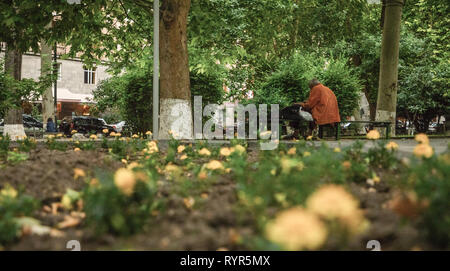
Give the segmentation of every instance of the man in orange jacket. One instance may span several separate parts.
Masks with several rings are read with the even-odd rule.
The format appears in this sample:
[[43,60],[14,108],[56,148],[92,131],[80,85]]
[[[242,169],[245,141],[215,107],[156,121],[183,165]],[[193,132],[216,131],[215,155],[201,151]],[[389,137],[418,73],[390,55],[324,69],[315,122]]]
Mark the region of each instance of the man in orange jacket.
[[310,91],[309,97],[307,101],[299,103],[305,110],[310,111],[315,122],[315,124],[320,126],[325,125],[330,125],[334,127],[334,124],[340,122],[340,118],[338,104],[337,99],[335,95],[332,90],[327,87],[323,85],[316,79],[312,79],[309,83]]

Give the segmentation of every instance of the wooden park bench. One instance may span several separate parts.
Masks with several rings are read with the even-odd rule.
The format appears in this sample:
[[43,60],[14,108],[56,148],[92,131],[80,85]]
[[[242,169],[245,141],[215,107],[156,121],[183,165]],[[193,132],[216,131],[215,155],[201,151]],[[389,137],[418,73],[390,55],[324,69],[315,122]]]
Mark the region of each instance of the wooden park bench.
[[[367,124],[369,124],[370,129],[381,127],[379,128],[385,128],[385,138],[388,139],[390,138],[391,123],[390,122],[378,121],[346,121],[344,122],[336,123],[335,122],[334,127],[333,126],[329,124],[323,125],[319,125],[319,138],[323,138],[323,135],[324,129],[329,128],[333,128],[334,131],[334,136],[337,141],[341,138],[341,123]],[[299,121],[298,119],[284,118],[280,118],[281,126],[281,133],[283,134],[287,134],[287,127],[289,122],[292,122]]]

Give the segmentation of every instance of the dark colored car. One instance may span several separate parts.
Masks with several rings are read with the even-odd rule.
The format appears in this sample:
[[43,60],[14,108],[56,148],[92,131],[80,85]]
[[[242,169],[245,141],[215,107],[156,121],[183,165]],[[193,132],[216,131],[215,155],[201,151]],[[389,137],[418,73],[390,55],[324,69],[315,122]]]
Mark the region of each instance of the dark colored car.
[[[25,128],[33,128],[33,127],[41,129],[43,128],[43,123],[34,118],[29,115],[25,114],[23,114],[23,124]],[[2,118],[0,121],[0,126],[2,126],[4,125],[4,121]]]
[[97,133],[103,133],[103,129],[108,129],[109,133],[114,131],[114,128],[106,123],[103,119],[93,117],[85,116],[78,116],[71,118],[64,118],[61,122],[59,127],[59,131],[69,136],[71,135],[72,130],[76,130],[77,132],[82,134]]
[[34,118],[29,115],[23,114],[23,124],[25,128],[33,128],[33,127],[42,129],[43,127],[43,123]]

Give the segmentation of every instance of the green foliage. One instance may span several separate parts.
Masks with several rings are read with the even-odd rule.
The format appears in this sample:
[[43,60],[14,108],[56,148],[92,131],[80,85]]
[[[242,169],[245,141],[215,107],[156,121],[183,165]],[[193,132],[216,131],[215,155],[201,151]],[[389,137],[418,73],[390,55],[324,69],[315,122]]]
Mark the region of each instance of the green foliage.
[[52,84],[53,76],[51,75],[40,76],[38,80],[29,79],[25,78],[19,81],[14,79],[9,75],[5,73],[4,59],[0,59],[0,116],[4,116],[7,110],[13,107],[20,107],[24,101],[34,101],[38,100],[41,94]]
[[281,108],[296,102],[305,101],[309,95],[309,91],[308,82],[313,78],[317,78],[334,92],[337,98],[341,116],[343,118],[352,114],[353,109],[357,106],[361,87],[356,73],[353,68],[346,66],[346,60],[340,58],[332,59],[311,55],[296,54],[295,56],[282,63],[277,71],[264,80],[261,86],[255,93],[255,103],[280,104]]
[[17,195],[17,191],[16,191],[11,187],[7,186],[0,191],[0,244],[6,244],[11,242],[15,240],[19,237],[21,228],[17,222],[17,218],[24,216],[29,216],[38,208],[38,204],[36,200],[29,196],[23,195]]
[[32,138],[31,140],[29,137],[26,137],[26,138],[22,140],[18,140],[17,142],[19,145],[18,150],[22,152],[30,152],[31,150],[36,148],[36,140]]
[[[152,130],[152,74],[145,71],[132,70],[121,76],[114,77],[103,81],[100,85],[94,92],[94,98],[97,102],[97,110],[101,112],[112,110],[117,110],[125,121],[132,129],[134,133],[144,133]],[[194,72],[190,72],[191,78],[191,96],[198,95],[203,96],[203,103],[220,103],[224,95],[220,74],[204,73]]]
[[2,136],[0,136],[0,160],[3,160],[7,158],[8,150],[9,152],[9,147],[11,142],[9,137],[8,135],[4,137]]
[[155,199],[156,193],[156,184],[152,181],[145,182],[138,179],[134,188],[134,192],[130,195],[126,195],[118,189],[114,182],[114,177],[110,174],[102,173],[97,176],[99,180],[99,185],[89,185],[83,192],[84,209],[86,213],[86,221],[87,225],[92,226],[98,234],[109,233],[120,235],[129,235],[140,231],[149,218],[152,210],[156,207],[156,203]]
[[7,162],[13,165],[17,164],[21,162],[26,161],[29,157],[26,153],[14,152],[8,152],[7,157]]
[[450,109],[450,70],[448,61],[443,60],[442,62],[436,65],[430,64],[426,62],[412,66],[408,66],[400,68],[400,73],[403,79],[400,83],[400,89],[398,95],[398,107],[399,115],[402,115],[413,121],[418,132],[426,132],[430,122],[434,117],[447,114]]
[[219,104],[223,101],[224,95],[223,87],[223,83],[218,74],[207,73],[191,72],[190,75],[191,90],[192,102],[194,96],[202,96],[202,100],[203,104],[210,104],[214,103]]
[[356,141],[355,143],[348,147],[344,149],[344,158],[343,165],[347,164],[347,169],[344,165],[345,172],[347,179],[359,183],[365,182],[371,175],[371,171],[369,167],[369,162],[367,158],[366,154],[363,150],[364,143],[361,141]]
[[367,155],[368,160],[371,167],[374,168],[389,170],[397,168],[399,162],[396,156],[396,150],[390,149],[389,151],[385,146],[387,142],[383,140],[379,140],[374,142],[374,146],[368,150]]
[[405,25],[407,29],[415,33],[416,36],[424,41],[433,53],[431,59],[448,58],[450,46],[450,38],[449,27],[450,27],[448,15],[450,11],[450,8],[447,1],[443,0],[419,0],[417,1],[407,2],[403,10]]
[[58,141],[53,138],[48,138],[46,142],[46,145],[48,149],[53,150],[66,151],[68,146],[68,143],[66,142]]
[[[252,209],[252,212],[256,212],[256,217],[264,218],[266,211],[272,208],[286,208],[303,204],[308,196],[321,185],[333,183],[338,184],[343,184],[347,181],[344,171],[341,166],[342,158],[342,154],[334,152],[324,145],[318,149],[305,144],[297,146],[295,155],[274,155],[269,151],[264,151],[258,163],[249,164],[249,168],[244,171],[240,171],[243,176],[237,176],[240,202],[245,206]],[[286,146],[280,145],[278,150],[286,152]]]
[[450,248],[450,211],[450,181],[450,156],[448,152],[439,157],[435,156],[429,159],[424,159],[420,161],[415,160],[410,169],[405,177],[408,181],[412,183],[415,190],[420,199],[428,200],[429,204],[422,215],[422,220],[421,225],[425,230],[430,241],[434,244],[445,249]]

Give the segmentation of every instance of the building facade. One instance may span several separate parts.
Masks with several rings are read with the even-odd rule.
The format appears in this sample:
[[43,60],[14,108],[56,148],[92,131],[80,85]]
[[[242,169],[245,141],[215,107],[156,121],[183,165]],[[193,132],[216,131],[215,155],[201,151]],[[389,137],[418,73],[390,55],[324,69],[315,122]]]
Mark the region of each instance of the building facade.
[[[88,69],[79,58],[61,59],[60,56],[68,52],[68,48],[63,46],[58,46],[57,53],[58,72],[57,87],[57,100],[58,120],[66,116],[86,114],[86,109],[90,104],[94,103],[92,94],[100,82],[110,77],[107,71],[107,65],[98,65],[94,68]],[[40,54],[29,52],[22,56],[22,78],[28,78],[38,80],[41,73],[41,58]],[[5,54],[5,43],[1,44],[0,58],[3,59]],[[55,91],[52,89],[53,97]]]

